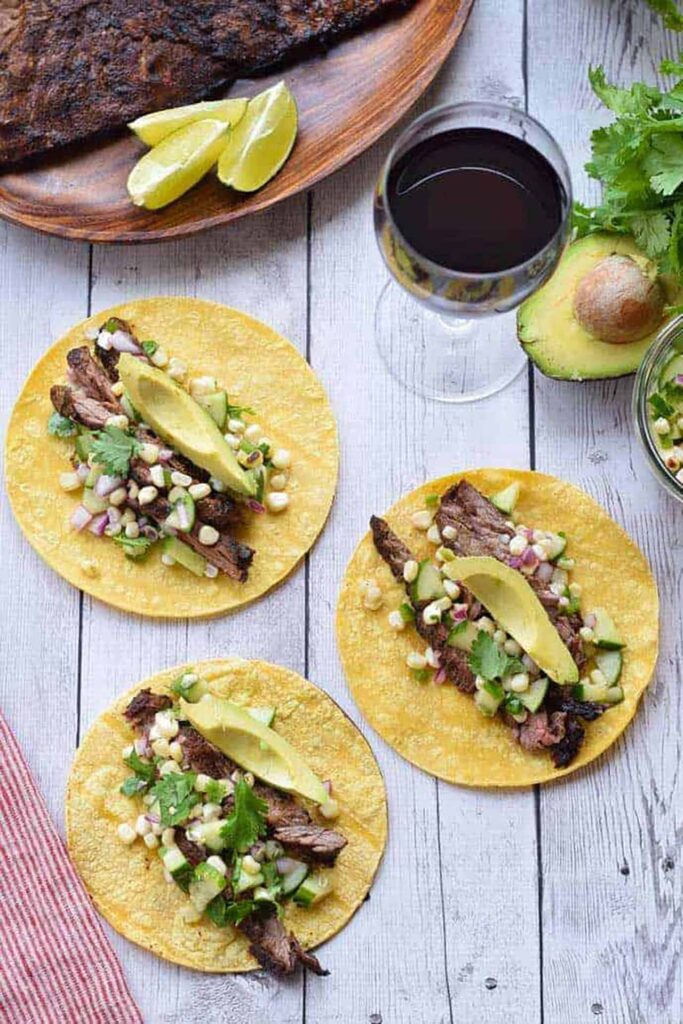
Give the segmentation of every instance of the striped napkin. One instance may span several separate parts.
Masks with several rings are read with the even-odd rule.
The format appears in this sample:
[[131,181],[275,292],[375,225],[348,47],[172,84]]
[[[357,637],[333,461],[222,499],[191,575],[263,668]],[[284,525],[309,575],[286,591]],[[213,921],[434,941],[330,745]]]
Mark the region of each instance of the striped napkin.
[[98,917],[69,860],[65,848],[49,818],[47,808],[13,734],[0,713],[0,1021],[4,1024],[142,1024],[142,1017],[126,985],[122,970],[106,937]]

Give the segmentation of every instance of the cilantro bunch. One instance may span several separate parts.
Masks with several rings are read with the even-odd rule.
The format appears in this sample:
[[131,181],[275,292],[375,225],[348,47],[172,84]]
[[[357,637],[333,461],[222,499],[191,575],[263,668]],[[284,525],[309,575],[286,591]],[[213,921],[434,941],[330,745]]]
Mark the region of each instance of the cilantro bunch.
[[645,0],[648,6],[656,13],[661,15],[663,23],[667,28],[676,31],[683,31],[683,14],[679,9],[676,0]]
[[667,92],[643,83],[635,83],[629,88],[621,88],[608,83],[602,67],[591,68],[589,72],[590,83],[596,95],[616,116],[612,123],[593,132],[591,136],[592,156],[586,167],[589,175],[603,184],[602,203],[592,209],[576,202],[574,209],[574,225],[578,237],[598,231],[631,234],[645,254],[657,264],[660,272],[679,275],[683,267],[683,62],[664,61],[661,66],[662,73],[676,75],[680,80]]

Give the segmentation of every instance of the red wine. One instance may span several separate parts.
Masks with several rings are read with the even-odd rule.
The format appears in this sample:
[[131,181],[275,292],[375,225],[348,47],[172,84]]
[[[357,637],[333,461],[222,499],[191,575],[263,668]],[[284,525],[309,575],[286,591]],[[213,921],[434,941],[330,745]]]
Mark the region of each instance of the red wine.
[[399,232],[418,254],[443,267],[464,273],[499,273],[525,262],[539,253],[553,237],[561,225],[566,195],[559,176],[545,157],[526,142],[504,132],[485,128],[464,128],[445,131],[420,142],[402,155],[391,170],[387,185],[387,205]]

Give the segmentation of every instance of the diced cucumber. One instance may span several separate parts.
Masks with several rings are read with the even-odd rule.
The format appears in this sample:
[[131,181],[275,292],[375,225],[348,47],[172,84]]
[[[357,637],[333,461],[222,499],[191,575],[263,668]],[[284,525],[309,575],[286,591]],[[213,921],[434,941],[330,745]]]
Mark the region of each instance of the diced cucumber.
[[666,384],[673,380],[678,375],[683,374],[683,354],[677,354],[667,361],[660,374],[659,381],[659,387],[664,388]]
[[75,440],[75,448],[76,454],[81,462],[87,462],[88,456],[92,445],[93,437],[92,433],[89,431],[84,431],[83,433],[79,433]]
[[[195,703],[201,699],[206,693],[210,692],[207,683],[202,679],[197,679],[195,673],[191,672],[187,672],[176,678],[171,684],[170,688],[172,692],[182,697],[188,702]],[[192,677],[195,677],[193,682]]]
[[332,890],[331,880],[328,875],[320,871],[308,875],[301,884],[294,894],[293,898],[295,903],[305,907],[310,907],[324,899]]
[[208,847],[211,851],[219,852],[225,849],[226,844],[220,833],[226,822],[220,820],[204,822],[191,825],[192,841]]
[[601,648],[609,650],[619,650],[625,646],[618,633],[611,617],[603,608],[596,608],[593,612],[597,622],[593,628],[595,645]]
[[193,871],[191,866],[181,851],[177,846],[168,847],[160,846],[158,852],[166,870],[170,873],[176,883],[186,892],[193,877]]
[[473,644],[478,634],[479,630],[475,622],[467,620],[455,626],[450,632],[448,638],[448,645],[467,652],[471,652]]
[[106,498],[99,497],[92,488],[86,487],[83,492],[82,499],[82,503],[87,510],[93,515],[99,514],[107,510],[108,506],[108,502]]
[[163,553],[172,557],[177,563],[198,576],[204,576],[207,564],[207,560],[175,537],[170,536],[165,538],[163,545]]
[[587,681],[583,681],[575,685],[573,689],[573,694],[576,699],[580,701],[586,701],[604,704],[613,704],[620,703],[624,698],[623,688],[619,685],[613,686],[604,686]]
[[567,545],[567,538],[562,534],[548,531],[548,560],[554,562],[563,555]]
[[289,895],[297,890],[309,873],[309,869],[308,865],[302,862],[298,862],[296,867],[288,874],[282,877],[282,895]]
[[236,896],[263,884],[264,877],[261,871],[255,874],[251,874],[245,871],[242,866],[242,862],[243,858],[239,857],[236,861],[233,876],[233,889]]
[[262,886],[259,886],[253,891],[252,898],[256,903],[268,903],[275,904],[276,901],[272,893],[266,888]]
[[196,395],[195,399],[198,403],[211,417],[217,425],[220,430],[224,430],[228,412],[228,396],[226,391],[222,390],[202,395]]
[[549,684],[548,678],[544,677],[539,677],[531,683],[527,690],[516,695],[519,699],[526,709],[532,713],[538,711],[546,695]]
[[602,650],[597,652],[595,658],[596,666],[603,674],[609,687],[614,686],[618,683],[621,675],[623,662],[622,653],[618,650]]
[[474,701],[481,713],[488,717],[494,717],[505,697],[505,692],[501,686],[495,682],[487,681],[482,688],[475,693]]
[[129,394],[126,392],[120,399],[120,403],[124,413],[128,417],[129,421],[137,423],[141,420],[141,417],[131,400]]
[[445,592],[439,570],[435,567],[429,559],[421,561],[419,567],[418,574],[412,585],[412,597],[414,602],[432,601],[440,598],[444,596]]
[[495,507],[508,516],[513,512],[519,497],[520,489],[520,484],[515,482],[502,490],[491,496],[490,500]]
[[253,718],[268,727],[271,727],[275,717],[276,709],[273,707],[262,706],[264,707],[251,707],[246,709]]
[[173,510],[165,520],[165,524],[170,527],[185,533],[190,533],[195,523],[196,515],[196,508],[194,500],[188,492],[178,498],[173,505]]
[[217,870],[204,862],[195,867],[193,878],[189,885],[189,895],[194,908],[201,913],[211,901],[225,889],[228,880]]
[[97,481],[103,472],[101,466],[96,465],[91,468],[85,481],[85,488],[94,488]]

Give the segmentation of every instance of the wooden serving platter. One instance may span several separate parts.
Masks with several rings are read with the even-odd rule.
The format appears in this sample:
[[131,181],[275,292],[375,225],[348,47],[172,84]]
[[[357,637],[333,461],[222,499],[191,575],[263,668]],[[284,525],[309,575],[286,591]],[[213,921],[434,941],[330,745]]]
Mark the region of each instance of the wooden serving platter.
[[221,185],[213,174],[175,203],[160,211],[150,212],[134,207],[126,194],[126,177],[145,148],[128,132],[106,141],[83,143],[46,158],[25,169],[0,175],[0,216],[12,222],[58,236],[97,242],[151,242],[189,235],[242,217],[308,188],[359,155],[394,124],[427,87],[459,38],[474,0],[418,0],[409,10],[346,40],[331,49],[266,78],[236,81],[228,94],[250,96],[285,76],[299,106],[300,130],[295,149],[282,172],[259,192],[241,196]]

